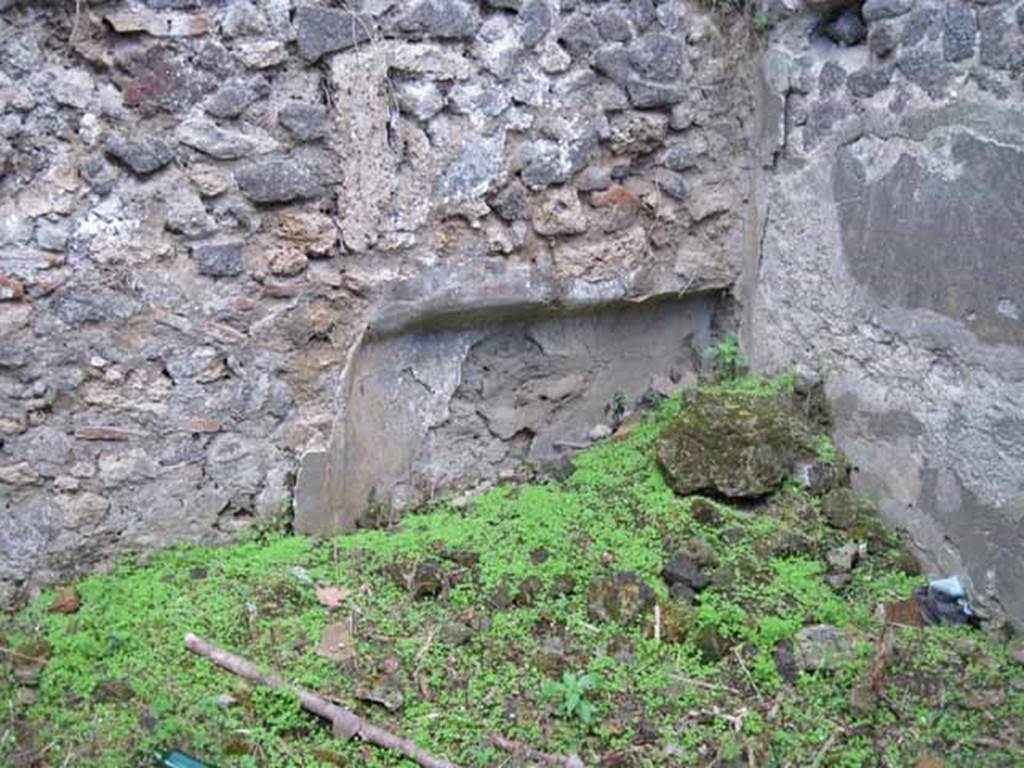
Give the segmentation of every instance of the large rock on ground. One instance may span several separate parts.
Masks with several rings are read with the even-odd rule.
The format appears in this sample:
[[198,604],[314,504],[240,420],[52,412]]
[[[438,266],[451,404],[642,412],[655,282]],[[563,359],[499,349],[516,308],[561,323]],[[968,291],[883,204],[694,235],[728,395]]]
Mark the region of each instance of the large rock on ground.
[[795,415],[782,398],[699,392],[686,403],[679,414],[662,433],[657,442],[657,458],[671,486],[680,494],[708,493],[728,497],[761,497],[777,489],[786,477],[805,475],[808,466],[816,461],[811,432],[804,420]]

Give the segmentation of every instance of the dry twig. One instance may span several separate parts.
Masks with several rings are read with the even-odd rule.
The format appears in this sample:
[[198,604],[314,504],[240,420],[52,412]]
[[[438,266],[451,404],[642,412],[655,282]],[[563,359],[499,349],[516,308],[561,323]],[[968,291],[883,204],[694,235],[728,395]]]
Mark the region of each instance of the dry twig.
[[819,750],[816,755],[811,765],[811,768],[818,768],[822,763],[827,754],[831,750],[842,733],[842,729],[837,727],[831,734]]
[[738,647],[733,648],[733,652],[743,672],[755,693],[759,701],[765,701],[758,687],[744,661]]
[[575,755],[562,755],[546,753],[524,744],[491,733],[488,738],[491,745],[517,756],[522,757],[548,765],[561,766],[568,768],[582,768],[583,764],[579,757]]
[[357,736],[366,742],[395,751],[426,768],[457,768],[456,764],[430,754],[413,742],[372,724],[352,712],[329,701],[320,695],[289,683],[275,673],[262,671],[256,664],[189,633],[185,638],[185,644],[191,652],[208,658],[219,666],[256,684],[290,692],[297,696],[302,708],[330,722],[334,736],[349,739]]

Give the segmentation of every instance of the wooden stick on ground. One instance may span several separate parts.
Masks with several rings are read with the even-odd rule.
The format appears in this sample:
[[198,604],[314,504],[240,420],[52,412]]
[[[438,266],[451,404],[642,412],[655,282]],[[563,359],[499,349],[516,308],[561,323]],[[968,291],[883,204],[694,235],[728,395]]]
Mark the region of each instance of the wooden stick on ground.
[[290,692],[297,696],[302,708],[330,722],[335,737],[349,739],[357,736],[366,742],[398,752],[425,768],[459,768],[455,764],[430,754],[411,741],[372,724],[354,713],[335,704],[315,693],[289,683],[275,673],[262,671],[256,664],[189,633],[185,638],[186,647],[194,653],[208,658],[220,667],[260,685]]
[[491,733],[488,738],[492,746],[518,756],[522,757],[548,765],[561,766],[568,768],[582,768],[583,764],[579,757],[575,755],[568,756],[546,753],[524,744]]

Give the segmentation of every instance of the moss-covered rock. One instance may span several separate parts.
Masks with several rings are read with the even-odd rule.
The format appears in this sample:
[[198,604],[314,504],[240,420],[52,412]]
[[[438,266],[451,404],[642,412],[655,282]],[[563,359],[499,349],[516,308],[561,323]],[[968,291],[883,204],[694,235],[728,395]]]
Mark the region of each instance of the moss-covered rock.
[[830,525],[836,529],[848,531],[855,527],[860,520],[874,517],[875,508],[870,501],[860,497],[848,488],[837,488],[830,491],[822,497],[821,510]]
[[671,486],[680,494],[709,493],[732,498],[754,498],[764,496],[778,489],[786,477],[807,474],[806,468],[822,460],[816,454],[814,437],[807,423],[793,411],[792,404],[782,397],[764,397],[735,392],[711,390],[695,393],[661,434],[657,444],[657,458]]
[[589,588],[587,597],[588,613],[591,619],[628,625],[652,609],[655,601],[655,596],[651,587],[634,572],[620,572],[609,576],[600,576],[594,579]]

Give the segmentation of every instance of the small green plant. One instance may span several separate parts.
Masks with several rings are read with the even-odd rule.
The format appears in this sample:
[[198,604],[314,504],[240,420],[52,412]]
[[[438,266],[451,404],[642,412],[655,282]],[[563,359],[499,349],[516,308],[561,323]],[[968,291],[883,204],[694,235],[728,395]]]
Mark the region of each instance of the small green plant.
[[835,465],[837,460],[837,454],[835,446],[830,436],[826,434],[821,434],[814,437],[815,450],[819,459],[824,462],[831,465]]
[[600,685],[600,679],[592,673],[587,673],[580,675],[567,670],[563,674],[562,681],[547,681],[542,688],[542,694],[547,699],[557,701],[558,705],[556,712],[558,716],[568,719],[578,719],[581,724],[588,727],[593,723],[596,712],[596,706],[586,698],[587,694],[598,689]]
[[611,422],[611,427],[616,428],[621,425],[627,410],[627,400],[625,395],[621,390],[615,392],[612,401],[605,406],[605,412],[608,416]]
[[302,711],[297,698],[288,692],[262,687],[257,687],[251,693],[250,703],[267,728],[276,733],[283,733],[302,728],[308,724],[308,718]]
[[708,348],[704,355],[713,361],[716,380],[721,381],[733,381],[738,377],[740,370],[748,365],[748,361],[741,351],[738,335],[733,332],[729,332],[719,342]]

